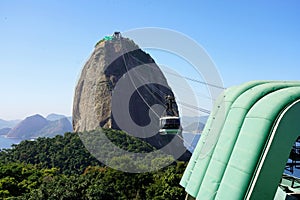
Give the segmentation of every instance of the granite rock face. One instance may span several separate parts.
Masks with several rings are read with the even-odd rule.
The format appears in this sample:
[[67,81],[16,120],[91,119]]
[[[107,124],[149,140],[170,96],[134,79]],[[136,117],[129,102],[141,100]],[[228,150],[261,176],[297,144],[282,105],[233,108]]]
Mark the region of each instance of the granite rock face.
[[[157,148],[161,148],[173,141],[167,151],[171,152],[173,148],[184,148],[183,141],[168,135],[162,136],[158,134],[159,124],[159,117],[166,114],[165,107],[165,95],[175,96],[169,86],[165,77],[150,55],[141,50],[133,41],[127,38],[119,37],[108,41],[103,40],[96,45],[94,50],[83,68],[75,90],[73,106],[73,128],[75,132],[80,132],[93,130],[99,127],[125,130],[130,134],[137,136]],[[126,126],[131,127],[130,123],[134,124],[134,127],[143,127],[140,129],[127,129]],[[154,133],[149,133],[149,129],[142,129],[146,126],[152,123],[151,129]],[[183,160],[187,160],[191,155],[187,153],[183,156]],[[176,102],[173,106],[175,111],[178,113]],[[123,118],[127,120],[125,125],[121,123]]]

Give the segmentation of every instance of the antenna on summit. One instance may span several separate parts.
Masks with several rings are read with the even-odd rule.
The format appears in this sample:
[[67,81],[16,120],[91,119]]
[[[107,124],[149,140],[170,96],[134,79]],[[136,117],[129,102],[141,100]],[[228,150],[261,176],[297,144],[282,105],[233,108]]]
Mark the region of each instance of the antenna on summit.
[[113,35],[115,37],[113,38],[120,39],[121,37],[121,33],[119,31],[115,31]]

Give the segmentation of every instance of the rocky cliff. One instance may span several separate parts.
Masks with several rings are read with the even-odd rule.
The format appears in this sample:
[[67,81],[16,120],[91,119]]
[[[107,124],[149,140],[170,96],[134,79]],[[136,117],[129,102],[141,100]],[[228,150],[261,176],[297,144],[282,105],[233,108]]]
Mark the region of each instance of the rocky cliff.
[[[125,130],[130,134],[141,138],[155,147],[160,148],[166,145],[174,139],[168,151],[172,152],[172,148],[184,148],[183,143],[184,142],[173,136],[162,136],[158,134],[159,117],[165,113],[165,96],[168,95],[174,96],[172,91],[168,84],[166,79],[150,55],[141,50],[133,41],[127,38],[119,37],[112,37],[112,38],[100,41],[95,47],[93,52],[83,68],[75,90],[73,106],[73,128],[75,132],[80,132],[93,130],[100,127]],[[185,161],[191,154],[187,153],[183,156]],[[173,109],[178,112],[176,102]]]

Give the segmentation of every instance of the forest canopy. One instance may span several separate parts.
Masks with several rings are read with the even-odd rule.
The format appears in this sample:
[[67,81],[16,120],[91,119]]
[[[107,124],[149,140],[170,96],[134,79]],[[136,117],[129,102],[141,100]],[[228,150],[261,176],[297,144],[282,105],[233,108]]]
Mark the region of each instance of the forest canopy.
[[[109,168],[100,162],[87,151],[80,138],[78,133],[65,133],[65,136],[57,136],[53,138],[39,138],[34,141],[22,141],[19,145],[15,145],[10,149],[5,149],[0,152],[0,197],[11,199],[184,199],[184,189],[179,186],[179,182],[186,166],[184,162],[174,162],[169,166],[153,172],[141,173],[128,173]],[[155,150],[152,146],[123,132],[110,129],[105,129],[105,134],[115,145],[126,150],[134,152],[150,152]],[[153,166],[159,166],[159,163],[170,162],[171,157],[165,157],[152,160]],[[121,155],[113,158],[113,161],[118,163],[127,162],[128,158]],[[144,168],[143,163],[134,166]],[[92,134],[92,132],[87,132],[83,134]],[[103,153],[109,153],[109,150]]]

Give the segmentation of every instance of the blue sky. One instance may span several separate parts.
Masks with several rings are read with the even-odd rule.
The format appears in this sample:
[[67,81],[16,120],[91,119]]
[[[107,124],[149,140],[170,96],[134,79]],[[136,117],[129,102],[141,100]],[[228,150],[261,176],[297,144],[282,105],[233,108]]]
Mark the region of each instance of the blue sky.
[[0,56],[0,89],[1,93],[0,108],[0,119],[22,119],[27,116],[37,113],[45,115],[55,112],[71,116],[74,90],[78,76],[82,67],[92,51],[96,42],[104,36],[112,33],[116,30],[125,31],[136,28],[147,27],[158,27],[176,30],[192,38],[206,50],[216,65],[222,77],[226,87],[257,79],[295,80],[299,79],[300,69],[300,2],[296,0],[282,1],[225,1],[221,2],[203,1],[139,1],[135,0],[127,1],[108,0],[104,1],[60,1],[56,0],[48,1],[25,1],[4,0],[0,2]]

